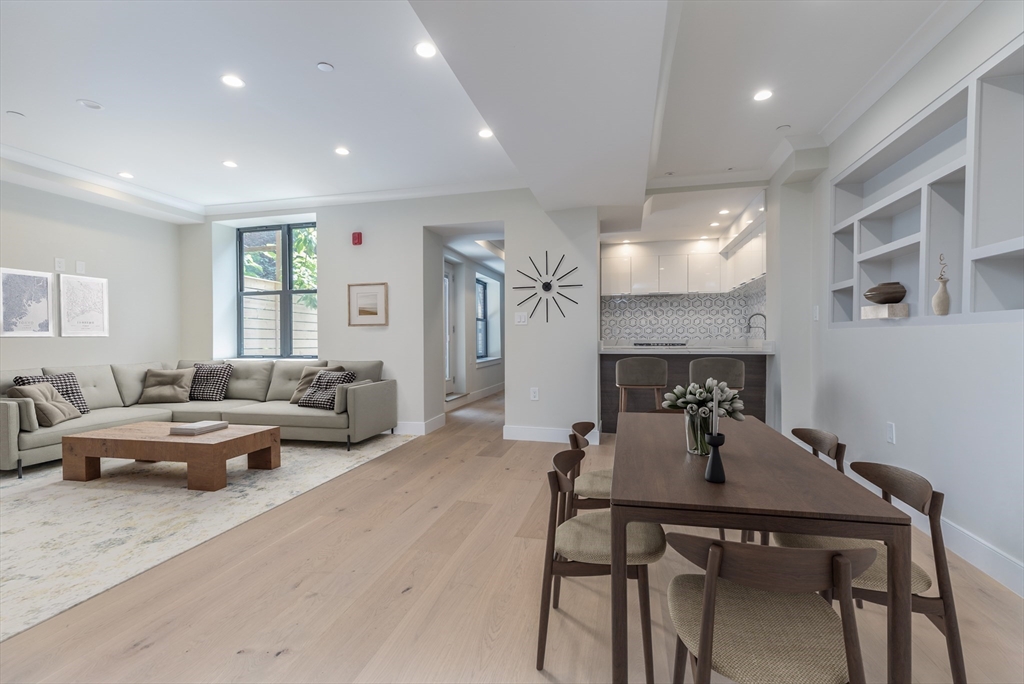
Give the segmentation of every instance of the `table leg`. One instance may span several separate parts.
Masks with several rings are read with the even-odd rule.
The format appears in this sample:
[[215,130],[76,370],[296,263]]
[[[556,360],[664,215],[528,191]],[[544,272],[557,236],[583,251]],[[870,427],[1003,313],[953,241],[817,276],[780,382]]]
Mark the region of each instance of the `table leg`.
[[894,525],[893,540],[887,543],[888,607],[888,682],[897,683],[911,682],[911,591],[910,587],[911,571],[911,529],[909,525]]
[[67,453],[66,449],[62,456],[62,460],[63,480],[74,481],[88,481],[100,478],[101,474],[100,469],[100,457],[86,457],[75,454]]
[[187,462],[187,481],[189,490],[210,491],[216,491],[226,487],[226,462],[218,459],[214,460],[207,459]]
[[248,469],[275,469],[280,467],[280,443],[275,443],[270,446],[250,453],[248,455]]
[[628,522],[625,512],[622,507],[611,504],[611,582],[612,644],[612,682],[616,684],[625,684],[628,679],[628,654],[627,605],[626,526]]

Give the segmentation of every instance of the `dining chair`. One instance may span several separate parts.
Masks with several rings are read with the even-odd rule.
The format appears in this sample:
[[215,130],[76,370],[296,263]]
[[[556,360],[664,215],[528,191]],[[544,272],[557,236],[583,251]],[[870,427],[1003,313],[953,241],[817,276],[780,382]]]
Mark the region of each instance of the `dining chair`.
[[[582,472],[578,464],[574,480],[574,496],[566,500],[573,516],[577,510],[609,508],[610,503],[612,469],[604,469]],[[569,437],[570,448],[584,451],[590,445],[586,437],[594,428],[595,424],[591,422],[580,422],[573,424]]]
[[689,377],[690,383],[702,384],[709,378],[714,378],[719,382],[725,382],[728,387],[734,390],[743,390],[745,381],[745,364],[742,360],[726,357],[715,356],[711,357],[704,357],[692,360],[689,365]]
[[[543,670],[550,610],[559,606],[551,600],[554,581],[566,577],[611,576],[611,514],[609,509],[582,513],[565,520],[565,499],[573,494],[573,471],[585,455],[581,450],[568,450],[557,453],[553,459],[553,470],[547,474],[551,497],[546,538],[537,656],[537,670]],[[646,680],[649,684],[653,683],[653,662],[648,565],[661,559],[666,549],[665,533],[658,523],[633,522],[627,526],[626,543],[627,578],[638,580],[638,588]]]
[[[669,615],[677,633],[672,683],[683,684],[687,659],[697,684],[709,684],[712,670],[740,684],[772,682],[807,682],[837,684],[863,684],[865,678],[850,582],[870,567],[877,553],[871,548],[832,550],[787,549],[743,544],[675,533],[667,534],[667,543],[688,560],[706,571],[705,575],[687,574],[676,576],[668,587]],[[815,591],[833,590],[840,603],[839,615]]]
[[668,385],[668,362],[660,358],[647,356],[645,357],[631,357],[618,360],[615,366],[615,379],[616,385],[619,389],[619,412],[625,412],[627,408],[627,392],[631,389],[644,389],[653,391],[656,408],[661,406],[663,391]]
[[[911,567],[912,610],[926,616],[945,637],[953,684],[963,684],[967,682],[964,659],[947,558],[942,535],[941,518],[944,494],[934,490],[928,480],[914,472],[893,466],[867,462],[854,462],[849,467],[856,473],[882,490],[882,497],[890,503],[893,497],[928,515],[939,597],[927,597],[920,595],[932,587],[932,580],[927,571],[914,562]],[[778,546],[805,548],[845,548],[869,546],[876,549],[877,557],[872,566],[861,576],[853,581],[853,597],[857,599],[881,605],[888,606],[888,584],[886,546],[880,542],[852,539],[773,533]]]

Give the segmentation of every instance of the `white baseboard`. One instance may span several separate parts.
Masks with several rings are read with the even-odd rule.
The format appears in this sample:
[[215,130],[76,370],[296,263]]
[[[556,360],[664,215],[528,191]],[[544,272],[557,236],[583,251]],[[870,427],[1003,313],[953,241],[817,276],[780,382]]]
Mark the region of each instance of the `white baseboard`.
[[[514,426],[505,424],[503,431],[503,439],[508,440],[543,442],[557,443],[567,445],[571,430],[567,428],[551,428],[524,426]],[[591,444],[600,444],[600,433],[594,430],[586,437]]]
[[445,425],[446,419],[444,413],[424,422],[419,422],[399,421],[394,431],[398,434],[421,436],[428,434],[439,429]]
[[445,407],[446,412],[459,408],[465,405],[486,397],[500,392],[504,390],[504,382],[478,390],[476,390],[456,399],[446,402]]

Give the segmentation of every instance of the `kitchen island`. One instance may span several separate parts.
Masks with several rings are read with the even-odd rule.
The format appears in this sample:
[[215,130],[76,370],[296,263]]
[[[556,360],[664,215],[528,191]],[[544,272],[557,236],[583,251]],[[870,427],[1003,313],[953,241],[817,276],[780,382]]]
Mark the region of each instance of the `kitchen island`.
[[[605,347],[600,352],[601,432],[616,433],[619,405],[619,391],[615,383],[615,365],[618,360],[631,357],[652,355],[668,361],[668,391],[677,385],[689,385],[689,365],[692,360],[709,356],[726,356],[743,361],[745,365],[745,386],[740,395],[745,404],[744,414],[766,420],[766,389],[767,357],[775,352],[769,342],[763,348],[756,346],[716,347],[698,348],[680,346],[666,347]],[[628,411],[651,411],[660,407],[660,400],[656,405],[651,390],[634,390],[628,392]],[[707,378],[699,378],[692,381],[703,382]]]

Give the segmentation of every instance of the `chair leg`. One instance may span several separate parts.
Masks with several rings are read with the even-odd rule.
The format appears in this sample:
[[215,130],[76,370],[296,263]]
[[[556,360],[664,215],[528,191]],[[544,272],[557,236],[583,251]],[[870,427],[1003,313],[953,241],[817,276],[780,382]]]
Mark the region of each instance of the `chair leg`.
[[619,412],[625,412],[627,409],[627,391],[624,387],[620,387],[619,408]]
[[551,605],[553,609],[557,610],[559,606],[561,576],[555,576],[553,579],[552,602]]
[[638,588],[644,659],[646,680],[647,684],[654,684],[653,651],[651,629],[651,619],[649,585],[648,569],[647,565],[639,565],[637,569]]
[[863,609],[864,605],[862,599],[857,598],[859,599],[855,599],[855,604],[858,609]]
[[698,678],[698,664],[695,655],[691,651],[688,655],[688,659],[695,684],[705,684],[700,682]]
[[552,561],[549,557],[545,564],[542,591],[541,605],[538,638],[537,661],[537,670],[543,670],[546,647],[546,640],[548,628],[551,600],[552,578],[551,565]]
[[954,609],[942,615],[952,678],[954,684],[966,684],[967,681],[964,658],[957,617]]
[[677,634],[677,640],[675,650],[674,668],[672,678],[672,684],[684,684],[688,650]]
[[770,536],[769,532],[765,531],[760,531],[760,544],[764,546],[768,546],[769,544]]

